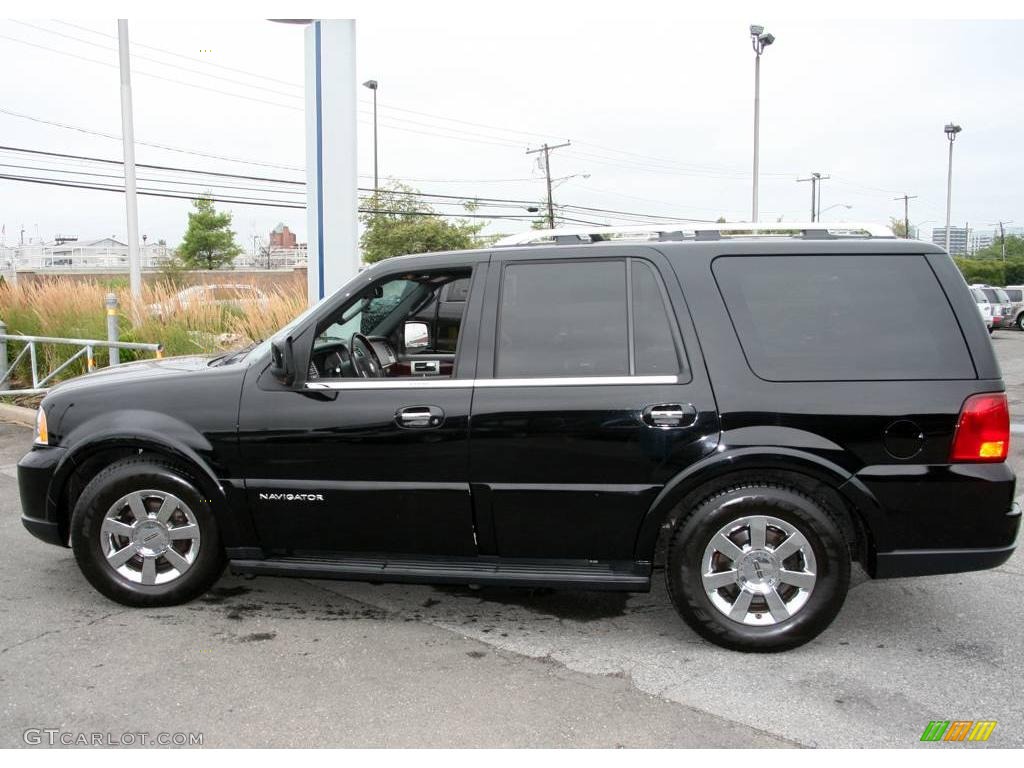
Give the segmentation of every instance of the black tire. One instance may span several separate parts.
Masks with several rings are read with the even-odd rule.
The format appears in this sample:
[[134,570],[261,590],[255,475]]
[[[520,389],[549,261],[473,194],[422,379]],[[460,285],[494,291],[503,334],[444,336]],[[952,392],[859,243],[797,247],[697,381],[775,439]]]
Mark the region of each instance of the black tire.
[[[206,494],[202,492],[186,467],[160,457],[140,455],[118,461],[97,474],[85,487],[74,508],[71,521],[71,543],[77,563],[85,577],[100,593],[117,602],[134,607],[154,607],[175,605],[187,602],[206,592],[220,576],[224,569],[225,558],[216,523]],[[134,582],[123,576],[108,563],[102,548],[101,527],[108,509],[125,495],[144,488],[171,493],[190,507],[200,531],[200,545],[191,566],[175,579],[163,584],[145,585]]]
[[1018,330],[1024,331],[1024,311],[1017,317],[1015,324]]
[[[677,610],[690,627],[707,640],[729,649],[748,652],[776,652],[790,649],[808,642],[828,627],[840,610],[849,586],[851,566],[849,548],[839,523],[832,512],[805,494],[793,488],[766,482],[738,484],[716,492],[679,517],[674,527],[667,551],[666,576],[669,593]],[[816,562],[817,578],[803,606],[789,617],[771,625],[750,625],[731,619],[712,603],[702,581],[702,559],[711,539],[725,526],[738,519],[752,515],[765,515],[781,520],[797,529],[809,543]]]

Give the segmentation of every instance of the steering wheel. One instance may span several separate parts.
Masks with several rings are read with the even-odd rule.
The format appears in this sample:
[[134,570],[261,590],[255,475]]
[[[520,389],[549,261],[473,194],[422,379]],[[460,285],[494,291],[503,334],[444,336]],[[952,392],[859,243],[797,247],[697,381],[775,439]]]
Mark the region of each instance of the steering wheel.
[[365,378],[379,378],[385,376],[384,369],[375,350],[365,335],[357,332],[353,334],[349,347],[351,354],[351,361],[357,376]]

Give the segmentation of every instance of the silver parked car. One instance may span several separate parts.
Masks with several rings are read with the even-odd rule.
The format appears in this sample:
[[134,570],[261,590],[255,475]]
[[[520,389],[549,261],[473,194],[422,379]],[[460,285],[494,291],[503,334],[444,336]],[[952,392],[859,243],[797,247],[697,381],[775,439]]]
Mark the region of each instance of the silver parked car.
[[1004,288],[1012,303],[1014,308],[1014,325],[1020,330],[1024,330],[1024,286],[1020,285],[1011,285]]

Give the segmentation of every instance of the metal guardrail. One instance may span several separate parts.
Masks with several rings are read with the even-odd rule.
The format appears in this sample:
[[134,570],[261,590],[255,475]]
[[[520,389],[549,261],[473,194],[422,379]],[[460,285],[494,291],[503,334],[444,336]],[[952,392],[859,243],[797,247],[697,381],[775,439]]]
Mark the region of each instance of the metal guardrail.
[[[118,342],[117,302],[114,294],[109,294],[106,301],[108,340],[86,339],[6,334],[6,324],[0,320],[0,397],[4,396],[45,394],[51,388],[46,385],[75,361],[84,358],[87,371],[92,372],[96,367],[94,352],[96,348],[108,348],[110,368],[119,365],[119,350],[124,349],[150,351],[155,353],[158,359],[163,356],[163,347],[160,343]],[[78,351],[44,376],[40,376],[37,348],[41,344],[47,344],[79,347]],[[12,390],[8,388],[10,375],[27,355],[29,360],[32,382],[32,388]],[[8,342],[23,343],[23,347],[12,361],[8,362]]]

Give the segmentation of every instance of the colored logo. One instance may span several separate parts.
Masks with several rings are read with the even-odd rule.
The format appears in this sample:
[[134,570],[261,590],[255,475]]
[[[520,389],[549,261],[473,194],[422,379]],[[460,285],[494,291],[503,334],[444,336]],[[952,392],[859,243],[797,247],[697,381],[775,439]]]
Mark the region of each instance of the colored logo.
[[987,741],[997,724],[997,721],[930,721],[921,736],[920,741],[934,742],[941,741],[957,742],[970,741]]

